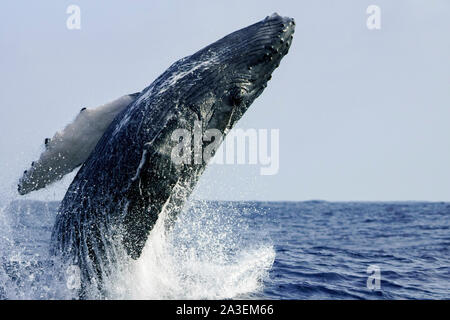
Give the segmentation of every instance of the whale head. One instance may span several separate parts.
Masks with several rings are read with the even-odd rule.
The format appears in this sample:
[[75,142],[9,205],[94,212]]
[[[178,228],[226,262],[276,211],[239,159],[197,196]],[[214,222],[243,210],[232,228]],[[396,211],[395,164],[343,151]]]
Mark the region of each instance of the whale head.
[[[233,126],[241,117],[252,103],[263,91],[272,77],[272,73],[279,65],[281,60],[288,52],[292,42],[295,25],[294,19],[274,14],[259,22],[243,29],[239,30],[216,42],[213,46],[220,47],[220,52],[223,57],[223,68],[221,81],[225,90],[219,110],[226,114],[231,111],[226,130]],[[220,126],[216,120],[211,125]]]
[[215,93],[216,102],[212,109],[205,111],[202,118],[208,122],[207,127],[227,131],[239,120],[253,102],[263,91],[272,77],[272,73],[279,65],[281,60],[288,52],[292,42],[295,25],[294,19],[281,16],[275,13],[261,21],[230,34],[197,53],[200,55],[214,52],[216,59],[220,63],[216,65],[216,72],[211,72],[206,76],[217,89]]
[[184,92],[180,94],[185,105],[196,113],[206,129],[217,129],[226,133],[242,116],[255,99],[263,92],[272,76],[272,72],[279,66],[281,60],[289,51],[295,29],[295,22],[293,18],[283,17],[275,13],[256,23],[232,33],[215,42],[192,55],[182,59],[176,63],[168,70],[170,75],[164,75],[165,82],[156,81],[156,91],[167,93],[166,91],[169,86],[175,83],[182,85]]

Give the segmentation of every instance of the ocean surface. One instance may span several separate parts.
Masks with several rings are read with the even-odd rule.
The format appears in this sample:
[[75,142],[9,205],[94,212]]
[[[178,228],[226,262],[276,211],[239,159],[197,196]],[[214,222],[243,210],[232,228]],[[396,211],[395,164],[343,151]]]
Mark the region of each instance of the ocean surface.
[[[110,285],[107,298],[112,299],[450,299],[450,203],[422,203],[418,202],[392,203],[365,203],[309,201],[304,202],[190,202],[178,219],[169,235],[157,229],[152,231],[141,258],[122,268]],[[58,206],[57,202],[15,201],[0,209],[0,299],[77,299],[73,276],[49,255],[50,235]]]

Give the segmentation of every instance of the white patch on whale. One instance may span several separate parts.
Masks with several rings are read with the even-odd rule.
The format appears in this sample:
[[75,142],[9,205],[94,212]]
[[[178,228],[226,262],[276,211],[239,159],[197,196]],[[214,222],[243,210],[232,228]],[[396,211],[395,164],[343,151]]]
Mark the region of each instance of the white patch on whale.
[[136,99],[137,94],[133,94],[123,96],[111,102],[95,108],[83,108],[72,123],[68,124],[62,131],[57,131],[51,140],[46,140],[46,147],[44,152],[40,156],[39,160],[33,162],[31,168],[25,171],[19,182],[18,190],[21,195],[43,188],[52,183],[59,180],[65,175],[69,173],[82,164],[89,156],[104,133],[116,116],[132,102]]

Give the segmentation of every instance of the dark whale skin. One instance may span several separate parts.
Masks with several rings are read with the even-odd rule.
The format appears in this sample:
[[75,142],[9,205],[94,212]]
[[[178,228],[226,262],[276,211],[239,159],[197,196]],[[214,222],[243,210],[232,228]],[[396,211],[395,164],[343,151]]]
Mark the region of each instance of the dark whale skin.
[[169,223],[180,210],[205,168],[206,164],[175,164],[171,159],[171,150],[176,143],[170,139],[173,131],[180,128],[192,131],[195,123],[200,121],[203,132],[208,129],[217,129],[225,135],[241,117],[252,103],[263,91],[274,70],[288,52],[295,27],[295,20],[274,14],[257,23],[232,33],[197,52],[176,62],[149,86],[124,110],[115,118],[75,177],[60,206],[52,234],[52,252],[68,263],[80,267],[82,288],[93,286],[102,292],[102,279],[112,273],[121,247],[132,259],[137,259],[140,255],[151,230],[163,209],[169,214]]

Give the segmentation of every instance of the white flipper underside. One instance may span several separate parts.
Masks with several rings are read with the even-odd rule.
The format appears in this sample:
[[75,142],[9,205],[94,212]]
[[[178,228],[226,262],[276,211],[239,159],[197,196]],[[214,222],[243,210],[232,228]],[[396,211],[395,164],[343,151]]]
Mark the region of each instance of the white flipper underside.
[[83,108],[72,123],[68,124],[63,130],[56,133],[51,140],[46,139],[46,149],[40,156],[39,160],[33,162],[31,168],[25,171],[22,177],[19,181],[18,190],[21,195],[43,188],[52,183],[59,180],[65,175],[69,173],[82,164],[89,156],[104,133],[116,116],[132,102],[136,99],[137,94],[123,96],[111,102],[96,108]]

